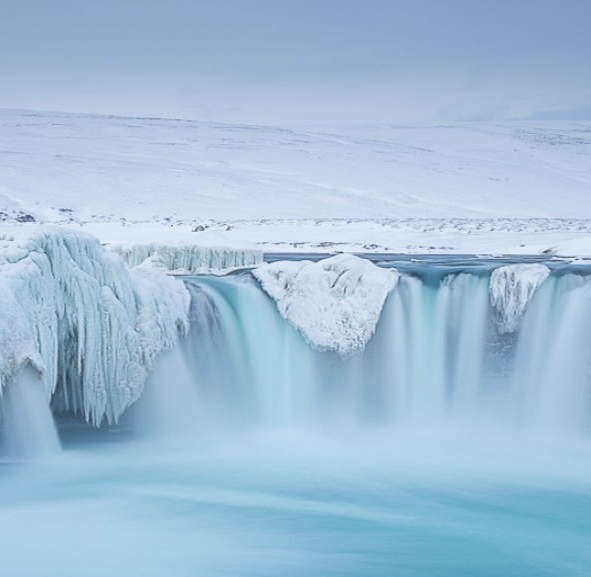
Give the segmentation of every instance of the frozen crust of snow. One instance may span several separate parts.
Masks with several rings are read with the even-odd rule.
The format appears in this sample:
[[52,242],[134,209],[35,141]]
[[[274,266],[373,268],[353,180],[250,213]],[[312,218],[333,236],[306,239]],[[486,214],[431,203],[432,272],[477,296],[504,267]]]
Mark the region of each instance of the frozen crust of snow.
[[164,227],[182,220],[188,226],[198,219],[225,219],[408,218],[441,217],[451,220],[460,217],[591,217],[588,195],[591,178],[589,158],[591,137],[589,121],[544,122],[540,121],[475,122],[430,126],[334,126],[326,127],[263,126],[182,120],[0,110],[0,147],[2,162],[0,177],[0,219],[14,220],[22,210],[45,222],[67,222],[70,218],[82,222],[158,220]]
[[591,185],[591,124],[587,121],[553,121],[469,122],[452,125],[392,126],[274,127],[164,119],[0,110],[0,222],[23,222],[30,218],[84,229],[105,242],[158,243],[167,245],[180,238],[201,244],[210,233],[221,233],[232,245],[255,243],[266,252],[346,252],[520,254],[548,253],[569,256],[591,256],[591,203],[587,202]]
[[268,295],[276,301],[280,314],[297,329],[312,346],[320,350],[332,350],[345,357],[364,349],[374,333],[388,294],[398,283],[399,273],[391,269],[381,269],[369,261],[355,256],[342,254],[316,262],[306,261],[284,261],[258,266],[252,273]]
[[490,301],[494,311],[500,333],[511,333],[517,330],[519,323],[534,295],[538,289],[550,274],[550,269],[542,264],[516,264],[499,267],[492,272],[490,280]]
[[22,365],[28,364],[40,371],[48,398],[52,396],[55,409],[82,414],[88,421],[98,425],[104,420],[115,422],[129,405],[138,399],[156,357],[177,345],[179,333],[187,329],[190,296],[182,283],[146,266],[130,270],[119,256],[104,249],[98,240],[88,235],[51,226],[23,230],[0,236],[0,390],[9,383]]
[[109,245],[110,249],[123,257],[126,263],[131,267],[135,267],[145,263],[154,267],[177,273],[194,273],[205,270],[221,270],[240,267],[257,265],[263,261],[263,254],[261,250],[218,246],[205,246],[192,243],[162,244],[164,243],[149,242],[136,244],[116,243]]

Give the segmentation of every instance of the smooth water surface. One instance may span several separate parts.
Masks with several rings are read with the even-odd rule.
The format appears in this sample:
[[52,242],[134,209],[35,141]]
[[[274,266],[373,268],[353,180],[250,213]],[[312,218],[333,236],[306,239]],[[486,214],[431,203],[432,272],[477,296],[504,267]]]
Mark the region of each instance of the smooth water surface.
[[47,462],[4,465],[0,478],[0,544],[3,574],[15,577],[154,576],[301,576],[305,575],[382,576],[585,576],[591,568],[591,449],[586,442],[501,439],[449,431],[332,433],[279,430],[238,432],[214,437],[204,434],[182,439],[134,441],[121,433],[90,434],[82,441],[77,433],[65,442],[64,454]]

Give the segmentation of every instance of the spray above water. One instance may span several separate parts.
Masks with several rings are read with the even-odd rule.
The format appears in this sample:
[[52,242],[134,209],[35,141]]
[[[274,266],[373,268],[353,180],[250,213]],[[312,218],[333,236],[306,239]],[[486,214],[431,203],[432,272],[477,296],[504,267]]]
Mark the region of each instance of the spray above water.
[[143,436],[172,437],[197,433],[201,425],[203,417],[200,410],[199,393],[188,366],[180,348],[176,348],[172,351],[166,353],[157,361],[145,387],[144,394],[138,403],[132,407],[128,418],[136,432]]

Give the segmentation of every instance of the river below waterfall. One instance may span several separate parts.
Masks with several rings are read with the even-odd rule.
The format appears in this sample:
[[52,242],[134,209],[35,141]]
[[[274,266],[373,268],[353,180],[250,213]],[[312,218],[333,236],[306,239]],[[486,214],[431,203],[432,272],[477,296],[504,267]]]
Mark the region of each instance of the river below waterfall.
[[222,433],[213,431],[182,439],[131,441],[126,433],[110,432],[64,443],[64,453],[49,461],[3,466],[0,485],[2,573],[16,577],[148,576],[300,576],[304,575],[381,576],[492,576],[588,575],[591,564],[591,484],[591,449],[588,443],[526,437],[496,438],[486,432],[440,430],[402,431],[390,430],[358,431],[244,430]]

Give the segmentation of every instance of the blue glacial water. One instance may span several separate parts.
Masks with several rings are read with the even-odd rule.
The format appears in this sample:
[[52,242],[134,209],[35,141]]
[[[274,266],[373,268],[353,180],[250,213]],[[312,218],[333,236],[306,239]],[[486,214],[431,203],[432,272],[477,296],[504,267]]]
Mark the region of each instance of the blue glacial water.
[[98,439],[66,447],[63,454],[49,462],[4,467],[0,484],[2,574],[14,576],[191,576],[195,575],[280,576],[324,575],[363,576],[492,576],[589,575],[591,526],[590,447],[513,438],[513,444],[436,431],[418,434],[361,433],[346,441],[319,433],[283,431],[244,434],[224,438],[137,443],[117,434],[115,439]]

